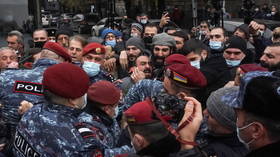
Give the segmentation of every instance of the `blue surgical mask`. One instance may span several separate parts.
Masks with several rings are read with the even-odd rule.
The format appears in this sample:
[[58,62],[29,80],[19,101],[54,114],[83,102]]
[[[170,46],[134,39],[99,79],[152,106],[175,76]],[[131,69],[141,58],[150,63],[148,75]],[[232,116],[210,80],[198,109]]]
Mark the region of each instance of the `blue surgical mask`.
[[138,37],[138,34],[136,33],[131,33],[130,36],[133,37]]
[[255,139],[250,140],[249,142],[245,142],[241,137],[240,135],[240,131],[241,131],[247,128],[253,124],[254,123],[251,123],[243,127],[239,128],[237,126],[236,133],[237,131],[237,136],[240,142],[245,145],[246,148],[249,149],[249,145],[253,142],[254,142]]
[[84,109],[86,107],[87,103],[87,92],[83,97],[84,100],[82,104],[79,104],[75,107],[79,109]]
[[194,61],[191,61],[190,63],[192,66],[198,68],[196,69],[200,69],[200,61],[198,60]]
[[148,20],[146,19],[142,19],[141,18],[140,23],[145,25],[146,23],[147,25]]
[[85,72],[91,77],[95,76],[99,73],[100,69],[100,64],[99,64],[92,62],[85,61],[82,66]]
[[227,60],[226,58],[226,62],[228,66],[233,67],[240,65],[241,61],[242,60]]
[[105,42],[105,45],[108,46],[115,47],[116,43],[116,40],[109,40]]
[[222,42],[218,41],[210,41],[209,44],[210,48],[214,50],[218,50],[222,48],[223,47]]

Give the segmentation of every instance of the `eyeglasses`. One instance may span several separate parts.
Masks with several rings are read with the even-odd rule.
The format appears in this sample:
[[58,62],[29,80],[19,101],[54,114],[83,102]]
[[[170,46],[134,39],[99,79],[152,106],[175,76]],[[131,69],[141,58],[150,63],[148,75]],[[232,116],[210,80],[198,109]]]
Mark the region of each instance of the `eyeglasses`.
[[215,34],[217,35],[211,35],[209,36],[211,40],[212,39],[215,37],[216,38],[221,38],[221,35]]
[[163,48],[161,49],[157,47],[156,48],[155,46],[154,51],[158,51],[167,52],[171,50],[168,48]]

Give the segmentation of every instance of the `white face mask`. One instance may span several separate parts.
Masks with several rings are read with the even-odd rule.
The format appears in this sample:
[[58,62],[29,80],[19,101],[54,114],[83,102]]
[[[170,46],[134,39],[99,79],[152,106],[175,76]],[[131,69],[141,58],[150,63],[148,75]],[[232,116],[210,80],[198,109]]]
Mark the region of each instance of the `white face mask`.
[[136,33],[131,33],[131,35],[129,36],[134,37],[138,37],[138,34]]
[[228,66],[233,67],[240,65],[241,61],[242,60],[227,60],[226,58],[226,62]]
[[113,118],[117,118],[119,111],[119,109],[118,104],[115,108],[115,114]]
[[247,128],[253,124],[255,123],[253,122],[249,124],[240,128],[237,127],[236,132],[237,132],[237,136],[240,142],[245,145],[246,148],[249,149],[251,143],[254,142],[255,139],[250,140],[249,142],[245,142],[241,137],[240,135],[240,131],[241,131]]
[[147,25],[148,20],[146,19],[142,19],[141,18],[140,23],[145,25],[146,23]]
[[83,65],[82,66],[83,70],[91,77],[92,77],[98,74],[100,70],[100,64],[99,64],[92,62],[84,61]]
[[198,60],[194,61],[191,61],[190,63],[192,66],[198,68],[196,69],[200,69],[200,61]]
[[76,107],[80,109],[84,109],[86,107],[87,103],[87,93],[83,96],[83,100],[84,99],[82,104],[78,104]]

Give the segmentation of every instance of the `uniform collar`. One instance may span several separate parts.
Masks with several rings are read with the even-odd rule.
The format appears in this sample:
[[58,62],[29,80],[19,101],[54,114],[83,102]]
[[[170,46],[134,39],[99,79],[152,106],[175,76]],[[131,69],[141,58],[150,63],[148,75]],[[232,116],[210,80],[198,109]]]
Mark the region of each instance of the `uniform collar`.
[[33,68],[41,66],[48,66],[56,64],[58,64],[58,62],[54,60],[45,58],[41,59],[40,59],[35,62],[33,66]]
[[51,112],[56,112],[60,114],[73,116],[78,117],[83,111],[83,110],[67,106],[59,104],[49,103],[46,105],[48,111],[49,110]]

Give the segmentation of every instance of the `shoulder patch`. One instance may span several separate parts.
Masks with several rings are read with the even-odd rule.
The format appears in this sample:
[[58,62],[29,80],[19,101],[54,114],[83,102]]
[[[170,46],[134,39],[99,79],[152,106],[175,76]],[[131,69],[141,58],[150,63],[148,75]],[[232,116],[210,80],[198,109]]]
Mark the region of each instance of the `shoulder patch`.
[[16,132],[14,142],[14,146],[18,152],[19,151],[24,157],[40,157],[41,155],[37,152],[32,147],[24,138],[17,130]]
[[83,138],[95,137],[94,133],[90,128],[86,127],[86,125],[82,123],[79,123],[75,125],[75,127],[78,131],[82,137]]
[[15,81],[14,85],[13,92],[18,93],[22,93],[35,95],[39,95],[39,96],[43,95],[43,85],[40,83],[29,82],[23,81]]

